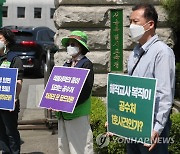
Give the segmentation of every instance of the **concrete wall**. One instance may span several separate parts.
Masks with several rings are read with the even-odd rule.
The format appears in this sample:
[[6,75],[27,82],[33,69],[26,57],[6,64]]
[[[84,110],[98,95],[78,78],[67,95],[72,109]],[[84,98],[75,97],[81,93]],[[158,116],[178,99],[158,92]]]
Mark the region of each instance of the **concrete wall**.
[[[122,73],[126,72],[127,68],[126,67],[128,57],[133,48],[134,44],[132,42],[130,38],[128,27],[129,23],[129,14],[130,16],[132,6],[137,3],[142,2],[148,2],[148,0],[116,0],[119,2],[117,3],[110,0],[97,0],[99,1],[94,0],[88,1],[90,0],[56,0],[54,1],[56,9],[54,16],[54,20],[56,28],[57,29],[55,39],[55,43],[59,46],[60,50],[59,52],[55,54],[55,65],[62,65],[66,58],[66,53],[65,49],[61,46],[60,42],[63,37],[69,35],[70,31],[78,29],[84,31],[88,34],[89,38],[88,43],[91,52],[87,54],[87,58],[88,56],[94,64],[95,76],[95,80],[93,90],[93,94],[99,96],[106,96],[106,91],[107,73],[111,71],[109,67],[110,65],[110,9],[123,9],[123,60],[124,70]],[[161,5],[159,5],[159,0],[149,0],[149,2],[154,3],[159,15],[159,22],[157,32],[162,40],[172,47],[173,45],[172,31],[167,25],[166,17],[167,17]]]

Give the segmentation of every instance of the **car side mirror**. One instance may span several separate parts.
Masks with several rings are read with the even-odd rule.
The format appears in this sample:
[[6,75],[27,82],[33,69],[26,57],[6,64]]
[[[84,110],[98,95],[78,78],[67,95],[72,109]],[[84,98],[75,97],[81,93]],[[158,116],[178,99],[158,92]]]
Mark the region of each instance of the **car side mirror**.
[[45,50],[50,50],[51,53],[54,53],[58,51],[59,49],[57,45],[52,45],[54,46],[46,46]]
[[59,49],[57,45],[55,45],[51,48],[51,52],[54,53],[58,51]]

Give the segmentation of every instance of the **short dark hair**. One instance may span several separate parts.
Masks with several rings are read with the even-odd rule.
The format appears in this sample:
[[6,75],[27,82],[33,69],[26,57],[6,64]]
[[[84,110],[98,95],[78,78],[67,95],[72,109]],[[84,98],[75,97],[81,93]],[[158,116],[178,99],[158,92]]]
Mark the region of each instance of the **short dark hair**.
[[133,7],[132,10],[133,11],[141,9],[144,9],[144,17],[148,20],[153,20],[154,21],[154,25],[155,29],[157,28],[158,16],[157,12],[154,6],[150,4],[144,4],[146,3],[142,4],[143,3],[139,4]]
[[0,28],[0,34],[3,35],[7,42],[8,42],[7,47],[12,47],[10,46],[14,45],[15,41],[15,36],[13,32],[9,29],[5,28]]

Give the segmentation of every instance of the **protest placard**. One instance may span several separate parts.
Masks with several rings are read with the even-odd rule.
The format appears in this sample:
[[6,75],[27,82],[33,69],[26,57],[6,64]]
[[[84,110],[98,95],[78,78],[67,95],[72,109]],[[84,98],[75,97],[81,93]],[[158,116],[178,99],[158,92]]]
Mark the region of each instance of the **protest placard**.
[[16,68],[0,68],[0,109],[7,110],[14,110],[15,106],[15,99],[16,91],[17,77],[18,69]]
[[139,142],[144,143],[150,144],[150,140],[152,131],[154,114],[154,107],[156,87],[156,79],[148,78],[144,78],[134,77],[126,75],[121,75],[110,73],[108,75],[107,102],[107,109],[108,115],[107,113],[108,125],[108,131],[125,138],[131,140]]
[[87,77],[88,73],[89,73],[89,69],[87,69],[71,67],[55,66],[52,71],[45,89],[41,100],[40,103],[40,107],[49,109],[53,109],[59,111],[61,111],[69,113],[73,113],[75,107],[80,94]]

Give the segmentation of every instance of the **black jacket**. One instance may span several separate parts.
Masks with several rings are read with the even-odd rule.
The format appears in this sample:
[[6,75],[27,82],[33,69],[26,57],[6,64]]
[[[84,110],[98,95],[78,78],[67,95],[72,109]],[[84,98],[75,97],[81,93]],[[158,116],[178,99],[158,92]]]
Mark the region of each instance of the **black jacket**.
[[[83,87],[77,103],[77,105],[82,104],[84,102],[90,97],[94,81],[94,76],[93,65],[91,61],[85,56],[80,60],[79,60],[77,64],[73,67],[83,68],[90,69],[90,71],[87,78],[86,79],[85,83]],[[72,62],[70,60],[69,64],[67,61],[64,65],[64,66],[71,67]]]

